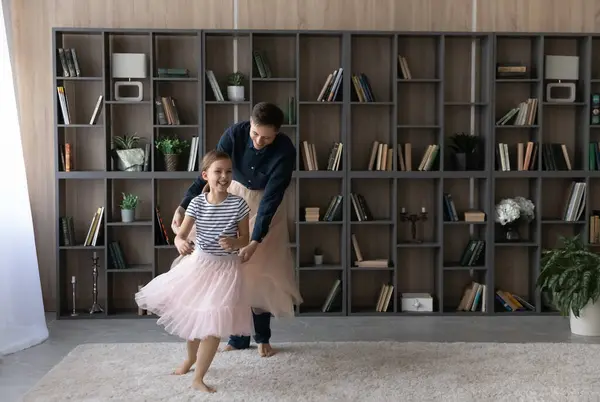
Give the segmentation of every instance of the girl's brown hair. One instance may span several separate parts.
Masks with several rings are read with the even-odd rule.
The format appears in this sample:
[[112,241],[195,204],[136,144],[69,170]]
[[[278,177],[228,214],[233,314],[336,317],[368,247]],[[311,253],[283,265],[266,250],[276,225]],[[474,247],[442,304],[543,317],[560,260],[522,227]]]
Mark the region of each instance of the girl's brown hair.
[[226,153],[222,151],[216,150],[212,150],[205,154],[203,158],[201,166],[201,171],[207,171],[212,164],[218,160],[230,159],[230,156]]
[[[203,156],[201,167],[201,171],[207,171],[213,163],[219,160],[231,159],[229,155],[223,151],[215,150],[211,150]],[[208,183],[208,181],[202,191],[204,193],[210,192],[210,188]]]

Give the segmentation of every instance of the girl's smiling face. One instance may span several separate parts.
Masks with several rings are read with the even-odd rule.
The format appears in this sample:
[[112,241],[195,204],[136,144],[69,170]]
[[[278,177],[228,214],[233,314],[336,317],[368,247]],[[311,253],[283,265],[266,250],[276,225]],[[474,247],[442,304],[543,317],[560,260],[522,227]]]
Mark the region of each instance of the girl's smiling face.
[[202,178],[207,181],[210,187],[211,191],[213,190],[217,192],[226,192],[232,180],[232,163],[230,159],[218,159],[211,164],[208,169],[202,172]]

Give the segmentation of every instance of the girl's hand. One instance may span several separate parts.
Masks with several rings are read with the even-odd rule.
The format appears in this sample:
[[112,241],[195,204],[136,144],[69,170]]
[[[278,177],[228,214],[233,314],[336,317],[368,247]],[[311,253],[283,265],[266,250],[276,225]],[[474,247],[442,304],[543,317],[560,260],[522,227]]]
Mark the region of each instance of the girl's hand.
[[231,237],[221,237],[219,240],[219,245],[226,251],[230,252],[236,249],[237,247],[237,238]]
[[247,262],[252,256],[256,250],[258,246],[258,242],[254,241],[251,241],[248,245],[240,249],[239,254],[240,257],[242,262],[243,263]]
[[180,238],[182,237],[176,236],[175,239],[175,245],[178,251],[181,255],[187,255],[192,253],[193,252],[193,248],[191,243],[190,243],[185,239]]

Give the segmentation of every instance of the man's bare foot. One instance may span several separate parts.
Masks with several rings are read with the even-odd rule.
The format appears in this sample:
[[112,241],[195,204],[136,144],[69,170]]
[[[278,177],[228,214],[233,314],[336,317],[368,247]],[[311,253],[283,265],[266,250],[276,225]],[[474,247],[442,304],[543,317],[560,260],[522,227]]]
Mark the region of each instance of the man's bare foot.
[[239,349],[237,349],[232,346],[228,344],[222,348],[221,351],[224,352],[237,350]]
[[277,353],[276,352],[271,346],[270,344],[266,343],[260,343],[262,344],[258,344],[258,351],[260,356],[263,357],[270,357]]
[[195,360],[191,361],[186,359],[181,366],[174,370],[172,374],[179,375],[183,375],[188,373],[195,362]]
[[201,380],[194,380],[192,384],[192,387],[198,390],[205,392],[212,393],[216,392],[216,389],[207,385]]

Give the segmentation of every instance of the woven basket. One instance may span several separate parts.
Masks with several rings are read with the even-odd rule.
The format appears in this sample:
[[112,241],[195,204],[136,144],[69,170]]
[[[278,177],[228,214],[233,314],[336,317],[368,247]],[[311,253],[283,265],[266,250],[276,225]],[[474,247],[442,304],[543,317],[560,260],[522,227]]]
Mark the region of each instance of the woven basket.
[[179,154],[165,154],[164,156],[166,171],[177,171],[179,159]]

